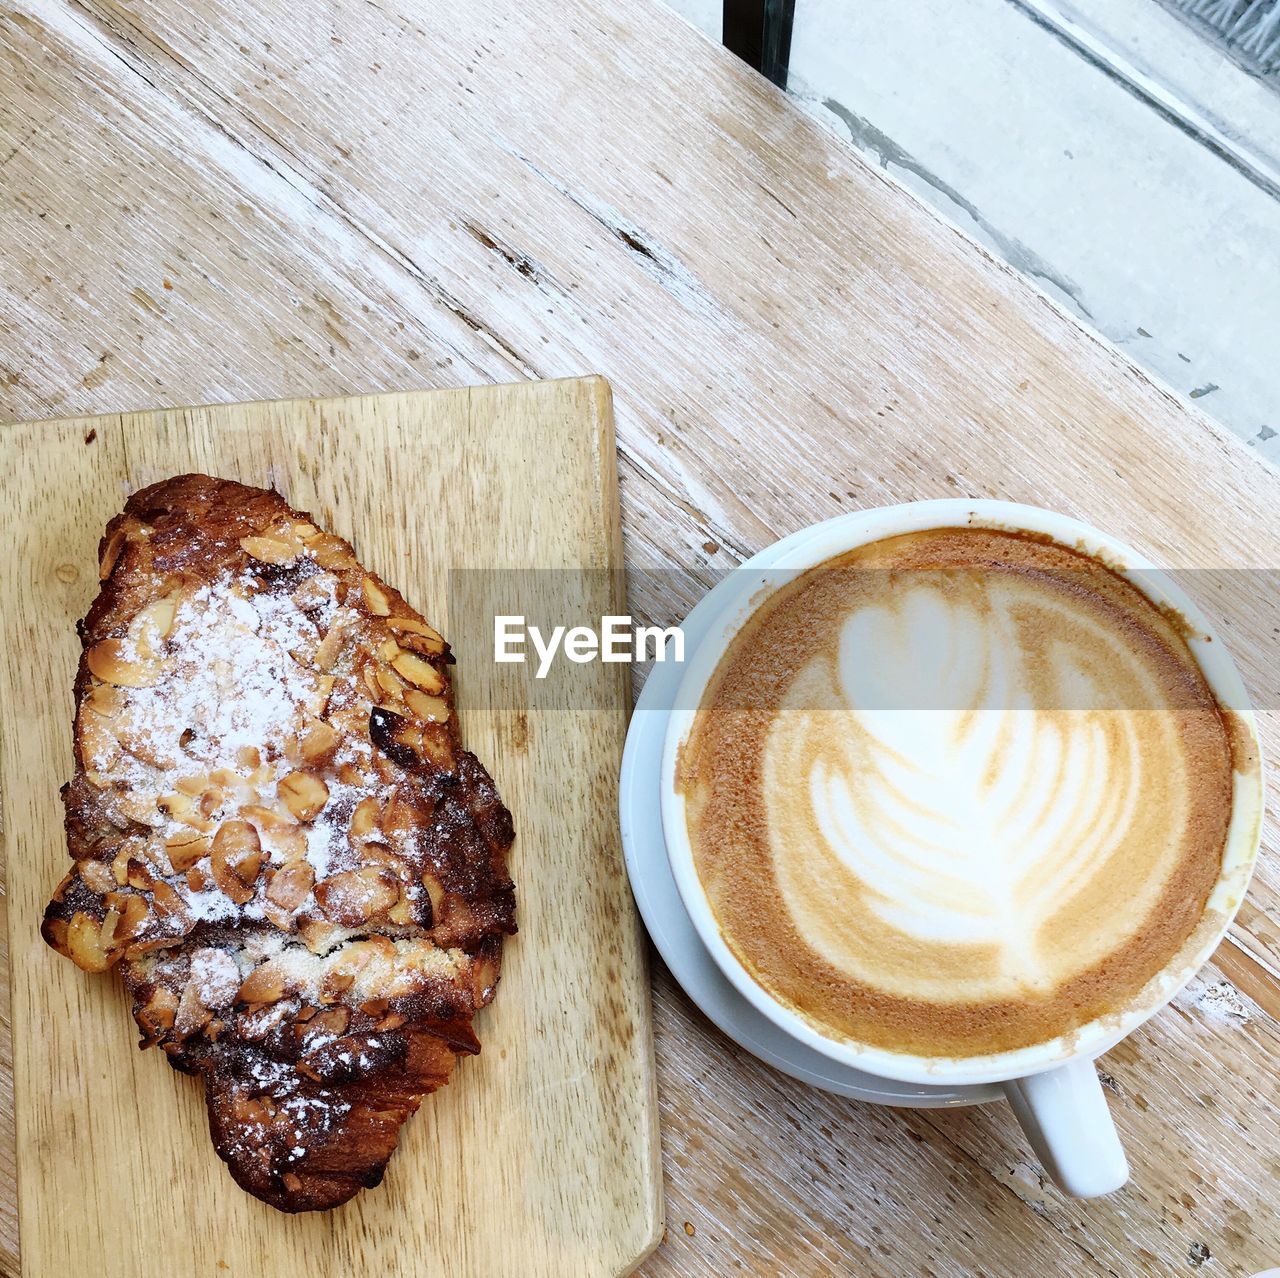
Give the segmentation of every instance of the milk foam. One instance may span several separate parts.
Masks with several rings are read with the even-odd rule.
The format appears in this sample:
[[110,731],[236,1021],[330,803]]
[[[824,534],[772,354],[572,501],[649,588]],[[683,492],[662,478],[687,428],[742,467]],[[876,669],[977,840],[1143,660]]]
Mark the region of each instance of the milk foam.
[[1185,625],[1100,561],[1040,537],[963,526],[904,534],[857,548],[787,581],[763,601],[721,658],[680,752],[677,770],[694,862],[724,940],[755,981],[827,1035],[920,1055],[971,1056],[1045,1042],[1128,1004],[1195,932],[1221,868],[1234,784],[1234,755],[1226,719],[1184,639]]
[[[792,680],[765,739],[762,788],[779,899],[809,944],[839,971],[875,989],[917,999],[1002,1000],[1050,990],[1113,952],[1141,926],[1175,868],[1187,813],[1184,753],[1150,664],[1121,629],[1109,628],[1025,575],[901,573],[844,617],[835,648],[813,654]],[[1107,893],[1106,909],[1096,909],[1099,887]]]

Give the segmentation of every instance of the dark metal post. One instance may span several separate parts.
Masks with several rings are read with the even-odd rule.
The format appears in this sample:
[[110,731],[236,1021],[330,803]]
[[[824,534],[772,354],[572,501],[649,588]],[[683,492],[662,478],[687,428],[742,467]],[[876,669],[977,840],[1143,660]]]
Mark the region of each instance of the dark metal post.
[[731,50],[780,87],[786,88],[794,15],[794,0],[723,0],[723,43]]

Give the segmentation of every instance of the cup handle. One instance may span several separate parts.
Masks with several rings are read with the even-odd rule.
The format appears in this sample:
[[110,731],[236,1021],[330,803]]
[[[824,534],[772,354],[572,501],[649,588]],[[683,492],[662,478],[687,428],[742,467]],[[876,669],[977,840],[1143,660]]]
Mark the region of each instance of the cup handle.
[[1129,1168],[1092,1060],[1075,1060],[1042,1073],[1003,1083],[1006,1096],[1035,1153],[1050,1176],[1067,1194],[1085,1199],[1117,1191],[1129,1178]]

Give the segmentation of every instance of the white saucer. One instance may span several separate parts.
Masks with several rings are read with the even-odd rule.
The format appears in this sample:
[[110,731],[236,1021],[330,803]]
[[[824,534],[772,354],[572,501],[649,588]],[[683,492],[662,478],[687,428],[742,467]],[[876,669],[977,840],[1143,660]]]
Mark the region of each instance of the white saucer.
[[[812,1086],[872,1103],[911,1107],[959,1106],[1003,1099],[1003,1090],[995,1085],[941,1087],[912,1084],[883,1079],[837,1062],[790,1038],[739,994],[720,971],[701,942],[679,896],[666,853],[659,808],[659,772],[667,718],[685,665],[655,662],[640,696],[627,735],[619,787],[620,822],[626,865],[636,903],[655,946],[680,985],[702,1012],[729,1037],[771,1067]],[[705,634],[718,609],[717,590],[711,590],[683,623],[686,662]],[[808,534],[808,530],[751,559],[740,571],[769,567],[773,556]]]

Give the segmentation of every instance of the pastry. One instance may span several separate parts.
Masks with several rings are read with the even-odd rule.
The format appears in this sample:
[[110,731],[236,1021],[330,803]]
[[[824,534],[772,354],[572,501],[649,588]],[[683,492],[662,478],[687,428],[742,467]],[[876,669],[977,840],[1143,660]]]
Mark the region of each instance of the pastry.
[[145,1046],[158,1045],[175,1068],[203,1078],[213,1144],[243,1189],[285,1212],[328,1209],[381,1180],[402,1124],[449,1076],[457,1056],[480,1050],[471,1019],[495,994],[503,936],[514,932],[514,890],[505,865],[514,834],[511,819],[484,767],[461,743],[445,641],[395,590],[360,566],[351,547],[270,492],[200,475],[183,475],[141,490],[109,524],[100,546],[101,591],[80,627],[83,651],[75,684],[75,771],[63,793],[71,868],[48,905],[42,931],[48,943],[89,972],[121,972]]

